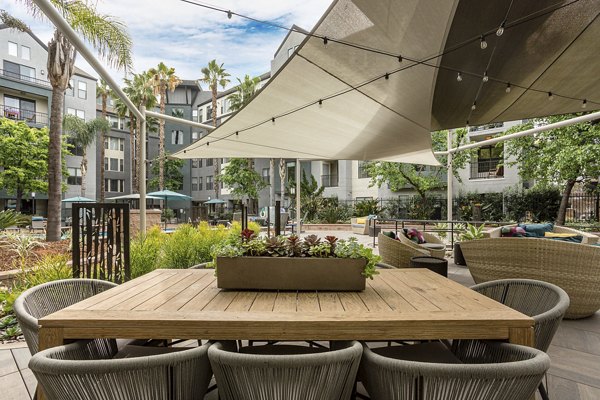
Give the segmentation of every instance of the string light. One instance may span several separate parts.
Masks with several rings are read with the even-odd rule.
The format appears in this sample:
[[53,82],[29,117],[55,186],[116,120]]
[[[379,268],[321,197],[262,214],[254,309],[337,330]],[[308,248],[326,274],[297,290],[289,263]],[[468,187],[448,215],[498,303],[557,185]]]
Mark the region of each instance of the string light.
[[385,79],[388,80],[389,80],[389,73],[386,73],[385,75]]
[[273,118],[271,120],[273,125],[275,125],[275,117],[271,117]]
[[476,110],[476,101],[474,101],[471,107],[472,112],[473,111]]
[[499,27],[496,32],[496,35],[499,37],[503,35],[505,27],[506,21],[507,20],[504,20]]
[[585,98],[582,103],[582,106],[581,106],[584,110],[587,106],[587,101]]
[[230,19],[232,18],[232,14],[233,15],[231,10],[228,10],[227,13],[227,18]]
[[552,92],[548,92],[548,98],[549,100],[553,100],[554,98],[554,97]]
[[398,62],[401,62],[399,63],[403,62],[403,58],[400,54],[398,57]]
[[507,84],[507,86],[505,90],[506,93],[510,93],[511,91],[511,85],[509,81]]
[[328,39],[327,37],[323,37],[323,43],[326,48],[328,43]]
[[480,38],[480,47],[482,50],[487,48],[488,45],[484,35],[481,35]]
[[211,142],[206,142],[206,146],[208,147],[210,143]]
[[466,123],[466,130],[468,131],[470,127],[469,122],[469,120],[467,120]]
[[487,74],[487,71],[485,71],[483,76],[482,79],[484,83],[487,82],[488,82],[489,78]]
[[458,72],[456,79],[459,83],[460,82],[463,80],[461,72]]
[[236,137],[239,136],[239,131],[236,131],[235,133]]
[[322,98],[321,100],[320,98],[318,102],[319,108],[322,108],[323,102]]

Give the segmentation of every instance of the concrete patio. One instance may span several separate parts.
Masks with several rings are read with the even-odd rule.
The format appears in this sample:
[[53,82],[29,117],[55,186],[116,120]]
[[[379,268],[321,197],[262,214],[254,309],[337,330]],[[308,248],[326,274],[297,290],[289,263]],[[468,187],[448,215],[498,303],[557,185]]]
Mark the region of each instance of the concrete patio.
[[[562,400],[594,400],[600,398],[600,312],[596,312],[592,317],[580,320],[564,320],[555,337],[549,351],[552,362],[548,375],[548,390],[551,399]],[[0,346],[0,384],[3,400],[29,400],[35,391],[36,383],[35,378],[27,366],[30,356],[29,351],[24,343]],[[467,268],[449,264],[449,278],[466,286],[474,284]],[[365,236],[359,236],[359,241],[366,244],[372,242],[372,238]],[[339,237],[351,236],[351,232],[330,232]],[[218,398],[214,392],[205,397],[212,400]],[[307,234],[314,233],[324,236],[327,232],[307,232]]]

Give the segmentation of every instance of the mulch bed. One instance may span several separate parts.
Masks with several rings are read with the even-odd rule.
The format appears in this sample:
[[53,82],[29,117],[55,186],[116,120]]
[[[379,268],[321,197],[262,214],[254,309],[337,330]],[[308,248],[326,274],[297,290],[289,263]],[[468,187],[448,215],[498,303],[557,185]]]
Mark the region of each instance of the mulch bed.
[[[70,240],[64,240],[57,242],[49,242],[41,241],[44,246],[38,247],[34,250],[34,255],[28,259],[28,264],[31,264],[37,260],[42,258],[47,255],[69,254],[69,248]],[[0,271],[6,271],[18,268],[17,261],[17,254],[8,247],[4,246],[0,246]]]

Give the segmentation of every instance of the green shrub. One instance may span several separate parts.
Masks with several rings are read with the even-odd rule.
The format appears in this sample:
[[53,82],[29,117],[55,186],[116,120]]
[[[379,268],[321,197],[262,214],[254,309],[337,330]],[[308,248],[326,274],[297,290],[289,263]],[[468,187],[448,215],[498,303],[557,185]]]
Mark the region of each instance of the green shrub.
[[327,198],[323,199],[323,203],[321,208],[319,211],[319,221],[323,223],[333,224],[338,223],[344,223],[349,221],[352,215],[352,207],[344,203],[340,203],[336,196],[333,198]]
[[355,204],[354,217],[364,217],[370,215],[378,215],[384,210],[379,207],[379,201],[376,199],[369,199],[360,201]]
[[536,187],[522,191],[508,191],[505,195],[507,214],[507,219],[515,221],[524,221],[527,213],[531,211],[533,222],[541,222],[554,221],[558,215],[558,211],[562,197],[559,189],[555,187]]
[[29,271],[23,271],[19,278],[20,285],[26,288],[28,288],[52,281],[72,278],[73,276],[72,268],[68,265],[69,257],[66,255],[63,254],[59,255],[48,255],[37,261]]
[[145,236],[141,235],[132,240],[130,250],[131,277],[135,278],[150,272],[159,266],[160,253],[166,236],[159,227],[155,226],[148,230]]
[[5,210],[0,212],[0,230],[2,230],[12,226],[25,226],[31,222],[31,218],[27,216],[13,210]]
[[185,224],[178,227],[173,233],[169,234],[164,243],[160,264],[161,268],[172,268],[179,269],[188,268],[198,263],[195,243],[199,238],[198,231],[191,225]]

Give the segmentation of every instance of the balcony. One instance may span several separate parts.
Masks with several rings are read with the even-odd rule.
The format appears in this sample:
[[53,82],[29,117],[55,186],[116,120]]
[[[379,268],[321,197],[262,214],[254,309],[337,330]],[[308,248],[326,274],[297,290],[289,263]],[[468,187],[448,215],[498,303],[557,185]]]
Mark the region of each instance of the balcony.
[[501,158],[490,158],[488,159],[481,159],[475,162],[471,162],[470,175],[470,179],[489,179],[504,178],[504,168],[501,164],[504,160]]
[[47,126],[49,122],[48,114],[33,111],[10,106],[0,105],[0,111],[2,116],[6,118],[15,120],[20,121],[24,121],[31,125],[38,125]]
[[338,187],[338,175],[321,175],[321,185],[324,187]]
[[43,80],[32,77],[25,75],[21,75],[15,72],[10,71],[2,69],[0,69],[0,76],[14,80],[23,81],[21,82],[31,83],[48,88],[51,88],[51,84],[47,80]]

